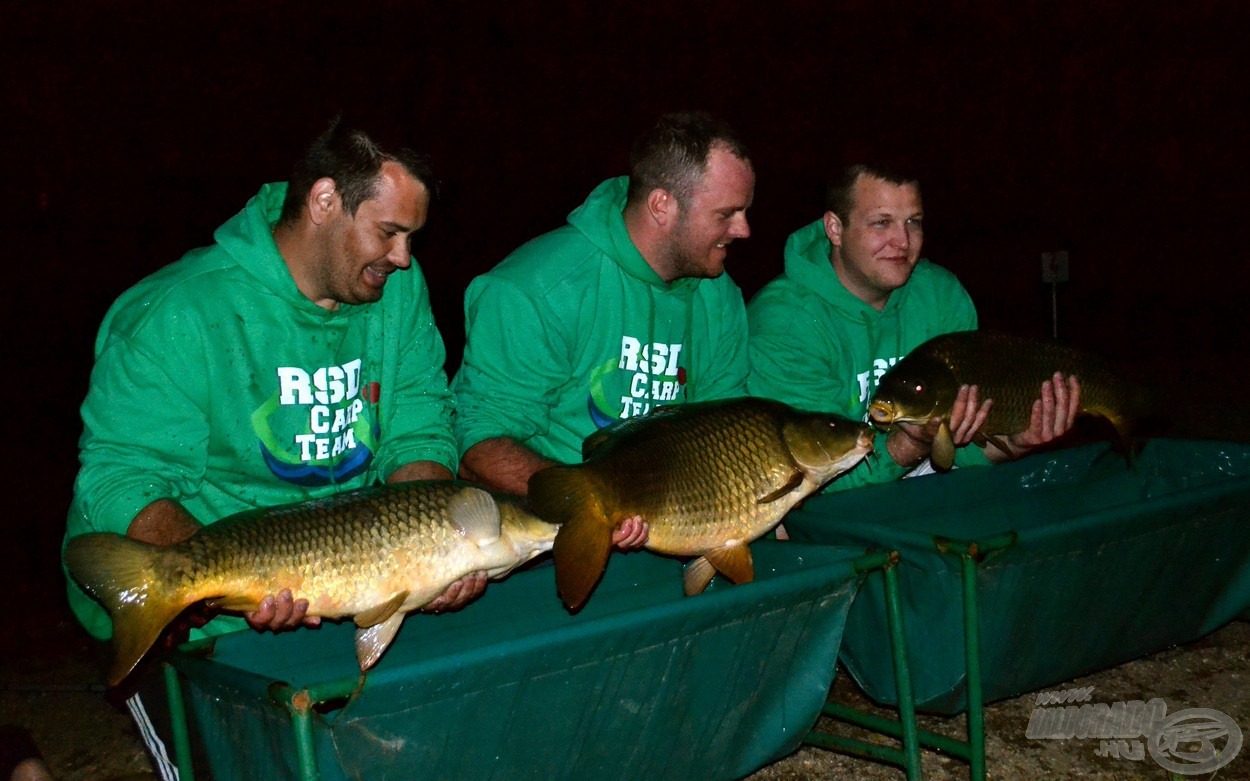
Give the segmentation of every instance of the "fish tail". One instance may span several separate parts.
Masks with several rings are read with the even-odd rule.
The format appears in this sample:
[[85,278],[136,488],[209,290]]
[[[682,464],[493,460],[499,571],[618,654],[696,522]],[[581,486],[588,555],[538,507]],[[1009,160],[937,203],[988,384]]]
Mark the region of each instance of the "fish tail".
[[535,474],[529,482],[529,501],[534,512],[548,522],[560,524],[560,529],[555,538],[553,552],[558,592],[570,611],[579,608],[586,600],[604,571],[611,548],[612,524],[600,498],[600,492],[592,477],[576,467],[550,467]]
[[67,542],[64,557],[67,568],[84,589],[105,607],[113,621],[114,664],[108,675],[108,683],[115,687],[132,671],[169,623],[189,604],[165,587],[158,574],[157,557],[161,549],[117,534],[107,533],[92,533],[73,538]]

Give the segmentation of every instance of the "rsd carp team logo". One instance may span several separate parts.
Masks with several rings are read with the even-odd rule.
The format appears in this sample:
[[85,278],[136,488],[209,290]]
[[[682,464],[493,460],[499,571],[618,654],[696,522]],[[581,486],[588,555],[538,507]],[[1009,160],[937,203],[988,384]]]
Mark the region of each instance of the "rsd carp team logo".
[[375,409],[381,388],[375,381],[362,387],[360,380],[361,360],[357,359],[339,366],[322,367],[311,371],[298,367],[278,367],[277,374],[279,387],[269,399],[252,413],[251,422],[264,461],[273,474],[284,481],[303,486],[319,486],[346,481],[364,472],[372,460],[380,434]]
[[609,359],[594,369],[589,378],[588,413],[596,428],[602,428],[619,420],[644,415],[660,405],[677,402],[684,399],[687,380],[687,370],[679,364],[684,345],[660,342],[644,343],[635,337],[622,336],[619,355]]

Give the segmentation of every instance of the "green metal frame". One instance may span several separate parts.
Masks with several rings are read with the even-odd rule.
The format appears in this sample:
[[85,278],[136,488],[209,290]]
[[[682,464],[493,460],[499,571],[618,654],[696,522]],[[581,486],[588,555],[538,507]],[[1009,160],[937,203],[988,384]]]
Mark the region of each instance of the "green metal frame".
[[803,740],[807,744],[901,766],[910,781],[923,779],[920,757],[921,747],[937,750],[968,763],[970,780],[986,780],[984,714],[980,651],[980,615],[977,594],[977,565],[989,554],[1006,549],[1017,541],[1015,533],[1004,533],[979,542],[933,538],[934,547],[940,552],[959,556],[963,607],[967,711],[967,740],[957,740],[918,728],[901,603],[901,591],[896,570],[900,558],[898,552],[891,552],[882,572],[891,649],[898,697],[898,719],[885,718],[851,708],[829,700],[821,712],[833,719],[900,740],[902,748],[879,745],[814,729]]

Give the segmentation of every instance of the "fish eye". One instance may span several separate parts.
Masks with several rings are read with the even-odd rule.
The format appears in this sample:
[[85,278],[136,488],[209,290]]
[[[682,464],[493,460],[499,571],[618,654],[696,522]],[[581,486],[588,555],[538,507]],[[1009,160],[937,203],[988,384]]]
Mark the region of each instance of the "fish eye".
[[917,383],[913,386],[916,393],[920,393],[924,392],[925,388],[922,383]]

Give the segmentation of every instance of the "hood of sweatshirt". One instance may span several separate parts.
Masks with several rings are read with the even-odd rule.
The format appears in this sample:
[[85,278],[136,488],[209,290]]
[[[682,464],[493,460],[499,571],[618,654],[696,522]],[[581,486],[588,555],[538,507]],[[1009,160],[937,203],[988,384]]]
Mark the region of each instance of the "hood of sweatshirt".
[[[874,322],[883,318],[894,317],[906,300],[909,292],[909,284],[892,292],[883,310],[879,312],[846,289],[837,276],[831,261],[831,248],[829,240],[825,233],[822,220],[817,220],[788,236],[784,251],[785,275],[814,293],[850,318],[864,322]],[[924,265],[928,262],[922,259],[919,263]]]
[[684,297],[691,296],[702,280],[695,278],[681,278],[669,283],[664,281],[647,262],[630,239],[623,215],[629,183],[628,175],[605,180],[568,217],[568,222],[609,257],[627,274],[661,291]]
[[273,229],[279,219],[287,190],[287,182],[264,184],[259,192],[251,198],[240,212],[220,226],[214,233],[214,239],[240,267],[256,279],[263,287],[298,311],[311,317],[326,321],[352,316],[364,306],[343,304],[333,311],[321,307],[306,297],[298,288],[288,266],[278,250],[273,235]]

